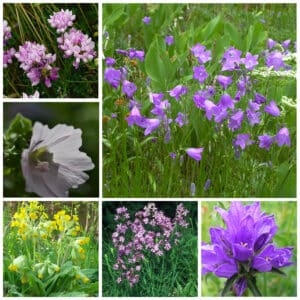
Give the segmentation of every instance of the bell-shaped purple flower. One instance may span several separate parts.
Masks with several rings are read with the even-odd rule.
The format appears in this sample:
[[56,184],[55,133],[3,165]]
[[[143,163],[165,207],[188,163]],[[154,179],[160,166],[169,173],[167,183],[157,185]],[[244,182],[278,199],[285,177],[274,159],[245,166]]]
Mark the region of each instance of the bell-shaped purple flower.
[[274,138],[278,145],[279,146],[287,145],[289,147],[291,146],[290,137],[288,128],[284,127],[285,128],[281,128],[276,135],[275,138]]
[[265,148],[263,149],[269,150],[274,140],[275,139],[271,136],[267,134],[263,134],[265,135],[258,136],[259,142],[259,147],[261,148]]
[[280,116],[280,111],[274,100],[272,100],[271,99],[270,104],[269,104],[265,106],[264,111],[271,115],[276,117]]
[[225,88],[223,89],[226,90],[228,86],[232,83],[232,79],[231,76],[218,75],[216,78],[219,84],[223,86],[221,87]]
[[188,148],[187,150],[186,148],[186,153],[192,158],[198,161],[200,161],[202,159],[202,155],[201,155],[204,150],[204,148]]

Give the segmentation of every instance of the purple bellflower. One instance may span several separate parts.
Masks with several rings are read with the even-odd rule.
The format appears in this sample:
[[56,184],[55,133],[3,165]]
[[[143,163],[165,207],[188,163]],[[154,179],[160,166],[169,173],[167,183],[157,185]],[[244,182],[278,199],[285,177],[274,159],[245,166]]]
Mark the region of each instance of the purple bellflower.
[[172,89],[169,93],[170,96],[175,98],[177,102],[178,100],[179,102],[179,98],[182,94],[183,95],[187,93],[187,87],[186,87],[182,85],[177,85],[176,87]]
[[200,65],[202,66],[197,66],[193,67],[193,73],[194,71],[193,78],[197,80],[198,80],[200,84],[203,84],[206,79],[207,79],[209,75],[206,70],[204,66],[205,65]]
[[290,260],[292,257],[292,247],[277,248],[272,240],[278,228],[275,222],[274,215],[269,215],[261,211],[259,202],[244,206],[241,202],[233,201],[228,211],[216,206],[215,209],[223,219],[227,228],[216,227],[210,229],[211,244],[202,243],[202,275],[211,272],[217,276],[228,278],[221,296],[224,296],[231,289],[240,297],[244,292],[248,286],[255,296],[261,296],[255,281],[255,275],[260,272],[268,272],[272,271],[283,272],[277,269],[294,264]]
[[284,145],[287,145],[289,148],[291,145],[291,144],[289,132],[288,128],[284,127],[279,130],[275,137],[275,140],[280,147]]
[[274,138],[271,136],[267,134],[263,134],[265,135],[258,136],[259,142],[259,147],[261,148],[265,148],[263,149],[269,150],[273,142]]
[[218,75],[216,79],[217,79],[218,83],[225,89],[223,90],[226,90],[228,86],[232,83],[232,79],[231,76]]
[[280,111],[274,100],[271,100],[269,105],[266,105],[264,109],[264,111],[271,115],[276,117],[280,116]]
[[174,45],[174,37],[170,35],[169,35],[165,37],[165,41],[168,46],[172,45],[173,43]]
[[202,155],[201,154],[204,150],[204,148],[188,148],[187,150],[186,148],[186,153],[192,158],[198,161],[200,161],[202,159]]

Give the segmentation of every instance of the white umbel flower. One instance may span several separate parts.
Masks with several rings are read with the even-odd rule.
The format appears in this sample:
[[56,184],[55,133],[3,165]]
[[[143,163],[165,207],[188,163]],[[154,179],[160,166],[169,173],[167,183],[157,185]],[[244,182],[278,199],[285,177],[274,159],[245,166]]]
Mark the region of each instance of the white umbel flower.
[[89,176],[84,171],[93,169],[94,165],[91,159],[83,152],[78,151],[82,144],[81,133],[83,132],[79,129],[74,129],[74,127],[63,124],[58,124],[50,130],[47,125],[36,122],[33,127],[30,145],[28,149],[23,150],[21,163],[23,175],[26,182],[26,192],[33,192],[42,197],[67,197],[69,188],[76,188],[81,184],[88,180]]

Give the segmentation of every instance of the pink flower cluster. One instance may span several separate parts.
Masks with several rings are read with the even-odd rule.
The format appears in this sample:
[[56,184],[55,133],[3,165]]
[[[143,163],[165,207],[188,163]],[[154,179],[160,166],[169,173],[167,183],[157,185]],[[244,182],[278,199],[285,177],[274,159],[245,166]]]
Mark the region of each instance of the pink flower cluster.
[[91,60],[96,56],[96,52],[94,50],[95,44],[88,35],[85,34],[81,31],[74,28],[71,28],[69,32],[65,32],[62,36],[57,39],[60,49],[64,51],[64,58],[68,58],[72,56],[75,58],[73,65],[76,70],[79,66],[81,60],[85,63]]
[[49,23],[52,28],[55,28],[57,33],[64,33],[67,28],[72,26],[73,24],[73,22],[76,18],[76,16],[71,13],[73,12],[67,9],[66,10],[62,9],[61,11],[57,12],[50,16],[50,17],[48,20]]
[[[10,48],[6,50],[3,50],[3,67],[6,68],[7,68],[8,64],[12,64],[12,60],[16,51],[14,48]],[[12,36],[11,32],[11,28],[6,20],[4,20],[3,23],[3,46],[6,46],[9,40]]]
[[181,235],[180,228],[187,228],[188,224],[185,219],[189,211],[180,203],[176,209],[176,214],[174,219],[165,216],[163,212],[157,209],[154,203],[150,203],[137,213],[133,221],[130,220],[130,215],[126,207],[121,207],[116,210],[115,219],[118,223],[115,230],[112,235],[113,244],[117,251],[117,257],[116,262],[113,266],[113,269],[119,272],[118,283],[127,280],[132,288],[140,279],[139,273],[142,268],[142,262],[145,258],[144,254],[153,254],[159,256],[163,256],[165,251],[171,250],[174,245],[178,244]]
[[46,53],[46,47],[35,42],[26,41],[24,45],[19,46],[19,51],[14,55],[21,64],[20,66],[25,72],[27,76],[30,80],[33,87],[41,82],[39,81],[43,81],[48,88],[51,87],[51,81],[55,80],[59,78],[58,72],[59,68],[51,66],[56,60],[56,55],[54,54]]

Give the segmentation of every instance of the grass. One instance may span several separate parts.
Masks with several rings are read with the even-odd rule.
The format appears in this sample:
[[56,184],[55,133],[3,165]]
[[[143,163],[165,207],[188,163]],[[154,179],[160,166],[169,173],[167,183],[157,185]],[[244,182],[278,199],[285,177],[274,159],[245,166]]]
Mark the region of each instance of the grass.
[[25,41],[33,41],[45,45],[49,53],[54,53],[58,56],[55,65],[60,68],[59,72],[60,78],[53,82],[53,86],[48,89],[42,84],[32,87],[29,80],[20,68],[16,60],[4,70],[4,96],[11,98],[17,98],[22,97],[23,92],[31,95],[38,89],[41,98],[98,98],[98,72],[97,59],[85,64],[81,64],[78,70],[74,70],[72,63],[72,58],[64,59],[62,51],[58,49],[57,39],[58,35],[48,22],[48,18],[54,13],[62,9],[69,9],[77,16],[73,26],[78,29],[89,35],[96,44],[95,49],[97,52],[98,32],[98,4],[34,4],[4,4],[3,13],[4,19],[8,21],[8,25],[12,28],[12,38],[8,43],[7,48],[13,47],[17,50]]
[[[178,245],[173,247],[170,251],[166,252],[162,257],[144,254],[146,258],[142,264],[142,270],[140,273],[140,281],[131,289],[127,281],[117,285],[118,274],[112,268],[116,258],[116,252],[111,241],[111,236],[115,223],[112,221],[115,208],[125,205],[128,208],[131,215],[146,205],[142,202],[110,202],[103,202],[103,240],[102,251],[103,255],[102,260],[102,289],[104,297],[169,297],[173,296],[180,297],[195,297],[198,295],[197,286],[197,274],[198,270],[197,253],[197,204],[194,202],[184,202],[184,206],[190,210],[189,227],[185,229]],[[176,203],[157,202],[156,205],[161,209],[169,216],[173,216]]]
[[[257,141],[257,136],[266,133],[275,135],[278,129],[284,126],[289,128],[292,146],[280,148],[274,145],[269,151],[259,148],[257,143],[242,151],[237,159],[231,143],[237,132],[232,133],[226,126],[216,126],[205,118],[203,111],[195,108],[192,99],[194,93],[202,87],[192,79],[192,68],[195,63],[190,54],[190,48],[198,42],[203,43],[207,48],[212,50],[213,61],[207,64],[207,69],[210,76],[206,84],[215,84],[214,76],[220,73],[219,62],[226,48],[233,46],[243,51],[244,56],[247,50],[254,54],[261,54],[266,47],[267,38],[282,41],[288,39],[295,40],[295,5],[282,6],[278,5],[181,5],[135,4],[129,5],[103,4],[103,30],[109,34],[109,40],[104,39],[104,55],[114,57],[117,61],[115,68],[125,66],[128,71],[128,80],[135,83],[138,88],[133,98],[141,104],[141,114],[150,118],[155,117],[149,112],[152,108],[148,94],[150,90],[157,93],[162,92],[172,105],[167,117],[174,120],[170,125],[171,131],[171,139],[169,143],[164,142],[164,129],[154,131],[150,136],[144,136],[142,129],[135,126],[129,127],[126,120],[130,111],[128,107],[129,101],[120,89],[113,89],[104,81],[103,90],[103,197],[187,197],[192,196],[190,189],[192,182],[196,185],[195,197],[294,197],[296,193],[296,113],[295,106],[282,101],[283,95],[296,100],[296,80],[289,78],[252,78],[255,83],[251,92],[239,102],[238,107],[244,110],[256,92],[263,94],[268,100],[274,98],[281,111],[281,116],[277,119],[262,113],[260,125],[252,127],[244,123],[238,133],[250,133]],[[116,55],[115,50],[133,48],[145,50],[145,62],[135,61]],[[189,92],[178,102],[167,96],[168,92],[178,84],[187,85]],[[197,163],[186,155],[184,150],[189,147],[205,147],[201,162]],[[179,128],[174,121],[179,111],[188,114],[188,125]],[[170,34],[174,36],[175,44],[169,47],[165,46],[164,37]],[[153,19],[149,25],[143,24],[142,18],[147,15]],[[233,97],[237,91],[234,85],[226,91]],[[223,90],[217,88],[215,99],[216,104]],[[209,189],[203,189],[208,178],[212,181]],[[178,157],[174,160],[170,159],[170,152],[175,152]],[[150,87],[146,85],[146,77],[151,77]],[[260,58],[260,65],[264,65],[264,60]],[[234,74],[233,81],[237,80],[238,75]],[[116,114],[117,118],[111,118],[112,113]]]
[[[285,247],[290,246],[294,247],[293,253],[294,253],[292,261],[296,264],[292,266],[281,269],[288,275],[285,277],[271,273],[260,273],[257,277],[257,285],[259,289],[264,297],[271,296],[289,297],[297,295],[297,202],[279,201],[270,201],[266,202],[262,201],[261,204],[262,211],[264,211],[268,214],[274,214],[278,230],[273,239],[273,242],[279,247]],[[210,243],[209,228],[214,227],[224,227],[221,217],[218,214],[213,208],[215,206],[225,207],[225,209],[229,209],[230,202],[202,202],[202,242]],[[216,277],[214,274],[210,273],[202,277],[202,296],[219,296],[224,286],[226,279]],[[245,296],[252,296],[251,291],[246,291]]]

